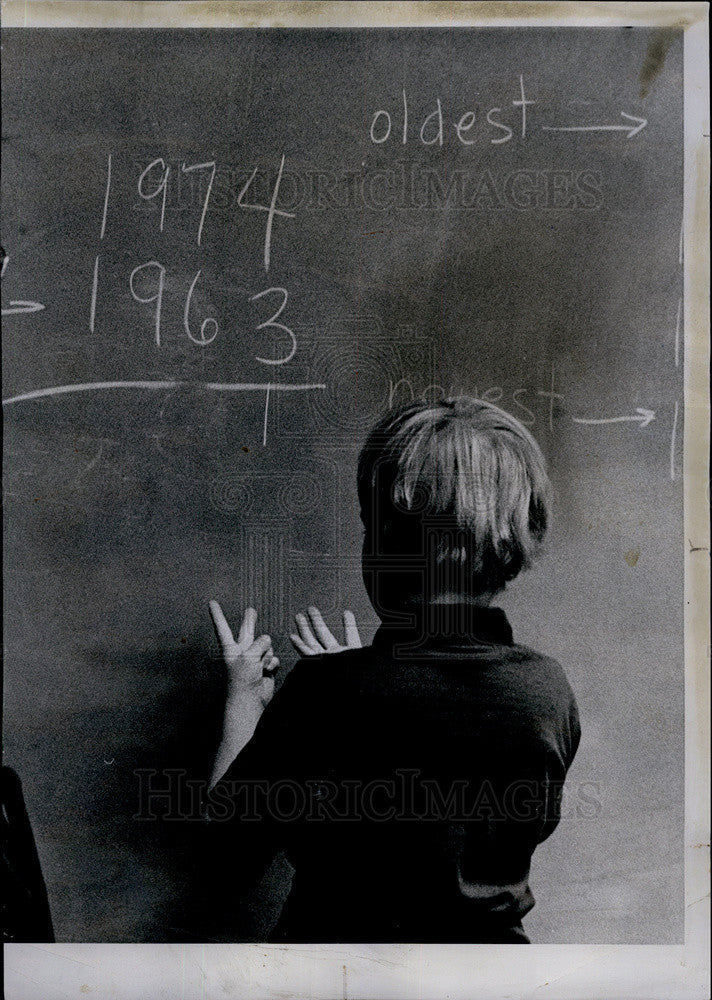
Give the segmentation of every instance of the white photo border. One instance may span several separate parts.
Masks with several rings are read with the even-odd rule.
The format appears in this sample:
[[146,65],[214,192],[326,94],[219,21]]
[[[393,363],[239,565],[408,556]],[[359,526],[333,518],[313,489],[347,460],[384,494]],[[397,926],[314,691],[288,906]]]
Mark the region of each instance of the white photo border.
[[377,944],[327,945],[214,944],[6,944],[5,989],[10,1000],[52,1000],[83,995],[124,1000],[153,1000],[158,997],[204,1000],[233,997],[243,1000],[333,1000],[337,998],[487,1000],[535,997],[539,1000],[704,1000],[708,997],[709,943],[709,663],[710,651],[709,412],[709,144],[708,3],[529,3],[227,2],[77,2],[71,0],[2,0],[2,27],[282,27],[491,26],[662,26],[684,28],[684,280],[685,388],[684,467],[686,752],[685,761],[685,944],[681,945],[535,945],[513,951],[509,946]]

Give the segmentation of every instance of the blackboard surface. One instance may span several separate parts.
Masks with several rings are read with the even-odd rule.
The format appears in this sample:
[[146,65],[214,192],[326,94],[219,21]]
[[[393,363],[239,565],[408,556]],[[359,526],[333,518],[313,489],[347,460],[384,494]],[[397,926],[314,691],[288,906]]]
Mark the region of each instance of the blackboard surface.
[[[335,624],[344,605],[352,607],[368,639],[376,621],[361,587],[354,465],[363,434],[391,400],[468,392],[498,403],[531,426],[548,456],[556,492],[556,521],[545,559],[503,595],[518,639],[562,660],[581,704],[584,738],[570,779],[570,807],[556,836],[536,853],[531,882],[539,903],[526,923],[536,942],[671,942],[682,940],[683,716],[681,230],[682,208],[682,38],[650,29],[521,29],[185,31],[4,30],[3,34],[3,312],[5,455],[5,757],[23,779],[60,941],[180,940],[194,932],[173,915],[190,896],[191,861],[175,825],[135,821],[141,768],[205,773],[216,736],[221,677],[205,606],[215,596],[234,617],[251,602],[287,665],[291,614],[312,602]],[[225,918],[225,939],[263,940],[289,875],[278,863],[253,907]]]

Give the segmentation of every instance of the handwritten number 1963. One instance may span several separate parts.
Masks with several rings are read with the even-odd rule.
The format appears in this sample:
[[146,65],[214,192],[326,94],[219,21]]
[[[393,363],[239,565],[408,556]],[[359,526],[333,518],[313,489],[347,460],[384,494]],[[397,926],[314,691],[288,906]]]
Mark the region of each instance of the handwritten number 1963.
[[[165,266],[155,259],[134,267],[129,278],[129,287],[133,299],[141,304],[154,304],[153,325],[156,347],[161,345],[161,317],[167,272]],[[246,199],[257,175],[257,166],[250,174],[238,194],[237,203],[241,209],[266,213],[263,258],[265,272],[269,272],[274,220],[277,216],[294,219],[295,213],[276,208],[285,164],[283,153],[268,205]],[[159,231],[164,231],[169,182],[171,178],[171,168],[162,157],[157,157],[142,170],[137,183],[138,194],[142,200],[160,206]],[[292,360],[298,346],[294,332],[279,320],[288,302],[288,290],[274,285],[254,295],[248,301],[254,302],[271,295],[281,295],[281,302],[270,318],[257,325],[256,330],[275,330],[289,338],[290,348],[282,357],[271,358],[255,357],[259,362],[268,365],[282,365]],[[195,290],[202,272],[199,268],[188,289],[183,314],[183,325],[186,334],[192,343],[204,347],[212,343],[219,334],[219,323],[213,316],[202,319],[198,328],[191,326],[191,308]],[[216,173],[216,160],[191,164],[181,163],[180,174],[205,172],[208,178],[197,231],[197,244],[201,245],[203,231]],[[112,184],[112,159],[109,155],[107,162],[107,173],[100,238],[104,238]],[[93,333],[95,326],[100,259],[97,255],[94,268],[89,326]]]

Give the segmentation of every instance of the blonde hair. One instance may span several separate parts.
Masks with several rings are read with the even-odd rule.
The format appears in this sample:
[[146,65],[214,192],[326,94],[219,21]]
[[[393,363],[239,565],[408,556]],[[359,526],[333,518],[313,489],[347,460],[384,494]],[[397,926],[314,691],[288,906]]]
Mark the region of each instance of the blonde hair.
[[514,417],[490,403],[464,396],[433,402],[414,402],[390,411],[375,425],[360,454],[358,468],[358,492],[362,517],[376,557],[422,557],[450,583],[473,593],[496,592],[532,563],[539,550],[549,522],[550,486],[543,454],[529,431]]

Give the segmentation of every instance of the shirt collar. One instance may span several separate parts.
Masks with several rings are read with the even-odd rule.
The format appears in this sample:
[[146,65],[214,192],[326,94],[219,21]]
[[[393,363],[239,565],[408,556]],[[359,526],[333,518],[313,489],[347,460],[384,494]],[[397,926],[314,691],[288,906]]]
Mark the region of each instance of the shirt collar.
[[505,612],[500,608],[458,603],[432,605],[411,614],[409,622],[406,616],[396,623],[384,622],[377,630],[373,641],[373,645],[386,646],[405,643],[416,648],[460,648],[479,645],[513,645],[512,631]]

